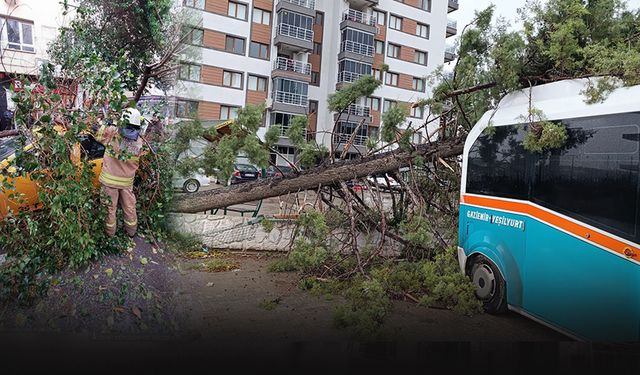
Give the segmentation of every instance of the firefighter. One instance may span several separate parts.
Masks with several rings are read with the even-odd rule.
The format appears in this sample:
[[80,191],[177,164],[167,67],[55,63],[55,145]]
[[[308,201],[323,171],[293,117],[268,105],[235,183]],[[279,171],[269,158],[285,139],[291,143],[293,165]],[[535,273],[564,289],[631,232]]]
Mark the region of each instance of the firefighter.
[[118,204],[122,207],[124,220],[124,227],[127,234],[131,239],[135,236],[137,229],[136,198],[133,192],[133,184],[135,175],[139,165],[139,158],[141,154],[143,144],[141,127],[143,119],[139,111],[134,108],[128,108],[122,116],[123,121],[126,121],[127,125],[121,128],[111,125],[103,125],[97,130],[96,140],[104,144],[106,149],[103,161],[102,170],[99,178],[103,194],[109,198],[105,203],[108,207],[108,214],[106,224],[106,234],[111,237],[116,234],[116,215]]

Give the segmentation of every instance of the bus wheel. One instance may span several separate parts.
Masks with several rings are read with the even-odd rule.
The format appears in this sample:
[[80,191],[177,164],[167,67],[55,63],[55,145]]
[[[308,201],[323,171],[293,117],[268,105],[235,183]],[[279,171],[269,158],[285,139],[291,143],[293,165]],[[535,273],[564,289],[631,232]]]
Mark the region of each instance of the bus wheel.
[[492,262],[482,255],[478,255],[474,260],[471,266],[470,275],[476,290],[476,296],[482,301],[484,310],[488,313],[493,314],[499,314],[507,311],[506,296],[506,283],[497,268]]

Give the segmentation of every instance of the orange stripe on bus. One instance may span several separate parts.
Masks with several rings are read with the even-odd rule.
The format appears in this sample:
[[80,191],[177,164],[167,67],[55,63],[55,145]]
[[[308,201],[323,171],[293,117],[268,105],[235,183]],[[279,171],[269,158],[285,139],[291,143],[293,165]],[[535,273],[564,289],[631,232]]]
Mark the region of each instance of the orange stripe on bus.
[[506,201],[492,198],[471,196],[466,195],[462,197],[461,202],[468,204],[514,212],[515,213],[527,214],[539,220],[564,230],[579,237],[627,257],[637,260],[640,253],[640,249],[638,248],[569,220],[540,208],[524,202],[518,202]]

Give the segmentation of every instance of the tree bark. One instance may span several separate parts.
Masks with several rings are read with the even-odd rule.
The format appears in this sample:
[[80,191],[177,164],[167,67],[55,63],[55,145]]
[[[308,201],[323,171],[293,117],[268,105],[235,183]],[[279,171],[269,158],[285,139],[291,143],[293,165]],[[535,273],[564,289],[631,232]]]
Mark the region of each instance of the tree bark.
[[20,135],[18,130],[6,130],[4,131],[0,131],[0,138],[1,138]]
[[408,166],[415,156],[443,158],[460,155],[463,150],[464,138],[460,137],[441,142],[417,145],[413,152],[406,152],[399,149],[359,159],[352,160],[338,161],[333,164],[318,167],[304,171],[297,175],[290,174],[286,176],[246,183],[228,187],[178,196],[174,200],[173,212],[197,213],[209,210],[262,199],[280,196],[297,191],[316,189],[320,186],[333,184],[342,181],[395,171],[402,167]]

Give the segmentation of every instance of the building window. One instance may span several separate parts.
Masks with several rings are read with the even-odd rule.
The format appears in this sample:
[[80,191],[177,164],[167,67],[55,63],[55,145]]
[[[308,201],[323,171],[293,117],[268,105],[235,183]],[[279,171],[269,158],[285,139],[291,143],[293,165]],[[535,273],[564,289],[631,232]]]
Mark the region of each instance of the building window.
[[372,34],[356,30],[349,28],[342,31],[342,39],[341,51],[347,51],[352,52],[363,55],[369,56],[373,56],[374,52],[374,35]]
[[260,43],[254,42],[250,42],[249,56],[252,57],[262,59],[268,59],[269,57],[268,45]]
[[322,47],[321,43],[314,42],[313,47],[313,54],[320,55],[321,55],[322,51]]
[[219,107],[221,108],[220,116],[220,120],[225,120],[236,119],[238,115],[238,107],[226,106],[222,105],[224,106]]
[[319,72],[312,71],[311,74],[311,84],[315,86],[319,86],[320,76]]
[[418,50],[415,51],[414,62],[423,65],[427,65],[427,52],[421,51],[416,51]]
[[204,31],[203,29],[193,28],[189,28],[185,29],[185,31],[186,35],[185,36],[185,43],[190,44],[198,46],[202,46],[203,44],[204,35]]
[[394,86],[398,86],[398,83],[399,75],[396,73],[387,72],[385,75],[385,84],[387,85]]
[[33,36],[33,23],[29,23],[11,19],[0,19],[2,22],[2,44],[8,49],[30,52],[35,52]]
[[417,107],[412,107],[410,111],[410,117],[419,118],[423,118],[424,114],[424,108],[419,106],[415,106]]
[[223,71],[223,86],[235,88],[242,88],[242,81],[243,75],[242,73],[227,71]]
[[236,37],[228,36],[226,38],[225,50],[232,53],[244,55],[245,51],[245,39]]
[[382,71],[379,69],[372,69],[372,74],[374,78],[381,81],[382,79]]
[[396,106],[397,104],[397,102],[392,100],[387,100],[385,99],[384,101],[383,112],[387,112],[392,106]]
[[418,7],[429,12],[431,11],[431,6],[432,0],[418,0]]
[[423,24],[418,23],[416,27],[416,35],[426,39],[430,38],[429,37],[429,29],[430,31],[429,25]]
[[372,75],[372,65],[348,59],[343,60],[339,61],[339,76],[338,82],[353,82],[360,78],[361,76],[366,75]]
[[425,80],[421,78],[415,78],[414,76],[412,84],[412,89],[416,91],[424,92],[425,90]]
[[309,114],[313,114],[313,113],[317,114],[319,105],[318,101],[312,100],[310,100],[309,103]]
[[246,20],[247,6],[246,4],[243,4],[230,1],[228,4],[228,16],[239,19]]
[[285,11],[279,11],[278,14],[278,24],[285,24],[299,27],[304,29],[311,30],[313,25],[315,21],[315,17],[311,17],[293,12]]
[[322,26],[324,22],[324,13],[320,12],[316,12],[315,23],[317,25],[318,25]]
[[201,67],[198,65],[184,63],[180,65],[179,75],[179,79],[191,81],[200,82],[201,78]]
[[384,54],[384,48],[385,44],[384,41],[376,40],[375,41],[375,53],[378,54]]
[[394,15],[390,15],[389,18],[389,28],[397,30],[402,30],[402,23],[403,19],[400,17]]
[[183,4],[188,7],[196,8],[199,9],[204,9],[205,5],[205,0],[184,0]]
[[180,100],[176,102],[175,113],[176,111],[176,117],[181,118],[193,118],[197,117],[198,109],[198,102],[194,101],[188,101]]
[[248,90],[266,92],[267,90],[267,79],[263,77],[254,76],[249,74],[248,79]]
[[373,16],[376,17],[376,21],[378,25],[383,26],[385,25],[386,17],[386,13],[377,10],[373,10]]
[[372,111],[380,111],[380,98],[371,97],[367,97],[369,98],[366,98],[366,103],[365,105]]
[[395,58],[399,58],[400,56],[400,51],[401,47],[399,45],[391,44],[393,43],[388,43],[388,45],[387,56]]
[[253,15],[253,22],[256,23],[266,25],[270,25],[271,21],[271,12],[263,10],[258,8],[254,8]]

